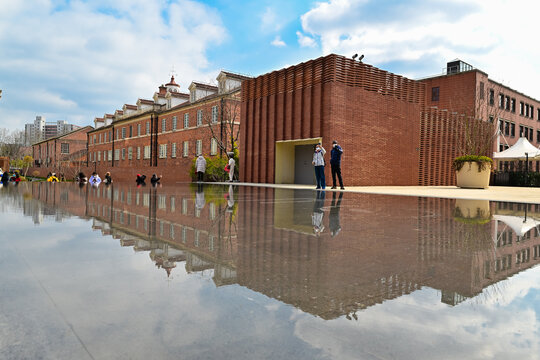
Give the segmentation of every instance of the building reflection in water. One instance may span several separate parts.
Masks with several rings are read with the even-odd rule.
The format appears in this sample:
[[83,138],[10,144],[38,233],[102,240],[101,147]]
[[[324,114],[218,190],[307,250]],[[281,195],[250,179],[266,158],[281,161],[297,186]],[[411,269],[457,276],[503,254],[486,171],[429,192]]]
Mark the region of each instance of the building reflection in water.
[[239,284],[325,319],[345,316],[349,319],[356,318],[356,312],[379,303],[410,293],[425,286],[440,290],[442,302],[453,306],[472,296],[478,301],[494,292],[504,291],[497,283],[540,262],[540,205],[428,198],[402,197],[332,192],[327,200],[324,192],[253,187],[217,186],[136,187],[118,184],[98,187],[43,183],[30,183],[25,190],[34,200],[24,200],[24,212],[38,223],[48,216],[54,216],[58,222],[68,215],[92,219],[94,228],[118,240],[122,246],[131,247],[136,251],[146,251],[156,266],[170,275],[174,268],[183,265],[187,272],[203,272],[212,278],[216,286]]

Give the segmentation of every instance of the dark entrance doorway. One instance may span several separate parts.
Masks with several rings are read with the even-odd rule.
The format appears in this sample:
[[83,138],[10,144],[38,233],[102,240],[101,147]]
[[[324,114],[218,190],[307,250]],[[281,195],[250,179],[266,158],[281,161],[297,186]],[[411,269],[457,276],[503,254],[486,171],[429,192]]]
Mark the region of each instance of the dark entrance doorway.
[[300,184],[315,185],[315,180],[314,169],[312,163],[314,149],[313,146],[315,145],[295,145],[295,157],[294,184]]

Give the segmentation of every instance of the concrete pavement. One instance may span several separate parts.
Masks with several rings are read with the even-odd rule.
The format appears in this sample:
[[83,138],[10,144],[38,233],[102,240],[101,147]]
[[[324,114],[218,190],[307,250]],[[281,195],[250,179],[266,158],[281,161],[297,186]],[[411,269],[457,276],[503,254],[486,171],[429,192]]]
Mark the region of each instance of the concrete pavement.
[[[510,187],[492,186],[487,189],[464,189],[453,186],[349,186],[344,190],[332,190],[327,186],[326,191],[339,191],[359,193],[380,194],[388,195],[409,196],[431,197],[461,199],[467,199],[486,200],[508,202],[533,203],[540,203],[540,188],[520,187]],[[246,183],[235,182],[234,185],[294,189],[316,189],[311,185],[283,184],[268,184]],[[225,182],[220,184],[228,185],[232,183]]]

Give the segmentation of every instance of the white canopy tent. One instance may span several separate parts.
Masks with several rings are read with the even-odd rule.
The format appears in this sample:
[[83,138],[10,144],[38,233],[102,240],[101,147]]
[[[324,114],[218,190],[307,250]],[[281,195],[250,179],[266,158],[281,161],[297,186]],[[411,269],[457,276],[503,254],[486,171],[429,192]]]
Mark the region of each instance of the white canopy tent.
[[522,160],[531,159],[536,157],[540,157],[540,150],[529,142],[526,138],[520,137],[516,143],[509,148],[501,152],[495,152],[492,157],[497,160]]
[[493,215],[494,220],[502,221],[508,226],[513,229],[517,236],[522,237],[532,229],[540,225],[540,221],[530,218],[517,216],[505,215]]

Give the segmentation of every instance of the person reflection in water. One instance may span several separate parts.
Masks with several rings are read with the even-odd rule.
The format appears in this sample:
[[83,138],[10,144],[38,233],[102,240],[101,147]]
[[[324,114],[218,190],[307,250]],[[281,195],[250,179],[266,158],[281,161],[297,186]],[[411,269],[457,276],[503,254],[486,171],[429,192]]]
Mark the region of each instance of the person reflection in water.
[[314,230],[315,236],[320,236],[324,229],[323,221],[324,215],[322,208],[324,206],[325,198],[325,191],[316,191],[316,199],[314,203],[314,207],[312,215],[312,223]]
[[329,228],[331,236],[334,237],[341,231],[340,220],[340,208],[343,195],[343,192],[340,192],[338,199],[336,204],[336,192],[332,192],[332,200],[330,209],[329,220]]
[[202,210],[203,209],[205,205],[205,201],[204,186],[202,183],[199,183],[197,187],[195,203],[195,205],[198,210]]
[[234,197],[233,187],[234,186],[230,185],[229,186],[228,194],[226,194],[228,209],[227,207],[227,211],[233,211],[234,205],[235,204]]

